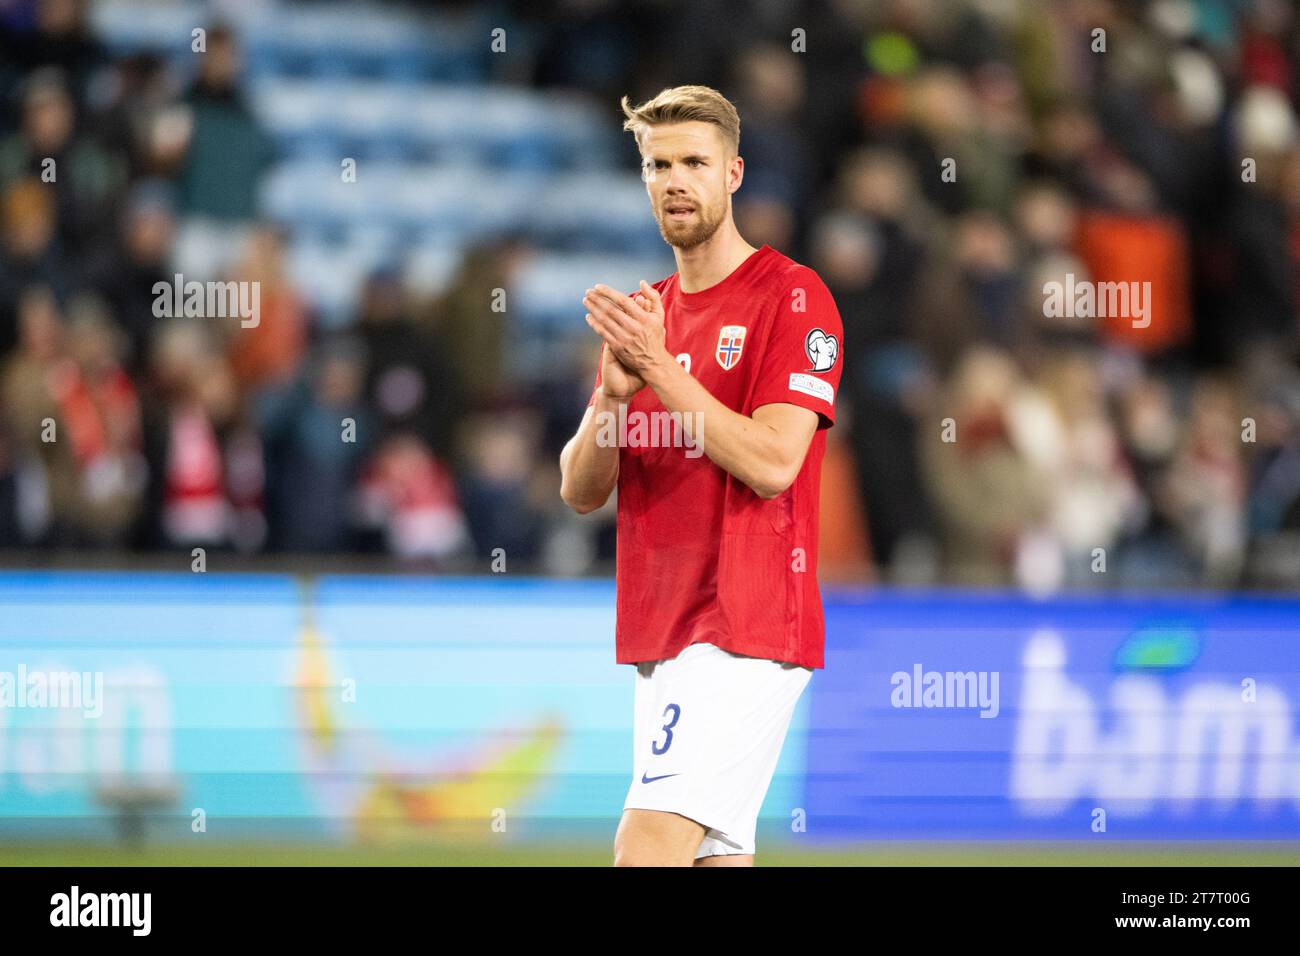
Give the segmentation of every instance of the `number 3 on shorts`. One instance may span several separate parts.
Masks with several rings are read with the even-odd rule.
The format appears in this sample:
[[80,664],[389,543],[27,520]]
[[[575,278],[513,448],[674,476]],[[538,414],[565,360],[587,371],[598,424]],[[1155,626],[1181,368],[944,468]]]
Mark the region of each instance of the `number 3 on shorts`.
[[664,741],[661,747],[652,740],[652,753],[655,755],[661,755],[669,749],[673,738],[672,728],[677,724],[681,711],[679,705],[670,703],[665,707],[664,716],[668,715],[669,711],[672,711],[672,718],[660,728],[665,732],[666,736]]

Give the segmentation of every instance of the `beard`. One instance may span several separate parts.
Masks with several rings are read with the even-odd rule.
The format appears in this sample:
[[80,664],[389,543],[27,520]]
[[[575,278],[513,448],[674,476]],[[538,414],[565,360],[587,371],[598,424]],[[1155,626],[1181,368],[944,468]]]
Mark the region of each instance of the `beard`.
[[696,205],[695,212],[690,219],[680,222],[671,220],[662,208],[656,208],[655,215],[661,234],[666,243],[675,248],[689,250],[710,239],[718,229],[724,217],[725,207],[722,203],[713,208]]

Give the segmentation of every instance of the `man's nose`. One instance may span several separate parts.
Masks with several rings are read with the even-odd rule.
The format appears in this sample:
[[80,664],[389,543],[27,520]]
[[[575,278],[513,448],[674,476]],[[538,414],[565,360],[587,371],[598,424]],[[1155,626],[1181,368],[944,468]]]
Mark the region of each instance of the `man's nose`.
[[665,178],[665,191],[669,193],[684,192],[685,188],[681,178],[677,175],[681,170],[678,164],[670,165]]

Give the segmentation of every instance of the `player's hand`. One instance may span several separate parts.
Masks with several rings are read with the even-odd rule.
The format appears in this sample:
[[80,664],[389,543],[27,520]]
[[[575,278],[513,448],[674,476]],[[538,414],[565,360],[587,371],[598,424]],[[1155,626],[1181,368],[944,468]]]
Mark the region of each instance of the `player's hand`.
[[589,311],[585,320],[605,341],[621,364],[631,372],[641,374],[665,362],[673,362],[665,347],[664,307],[659,292],[643,279],[638,293],[628,296],[601,283],[588,290],[582,301]]
[[638,305],[652,316],[652,321],[661,328],[665,326],[665,314],[662,299],[659,292],[650,284],[641,279],[638,291],[634,292],[630,297],[634,303]]
[[627,369],[617,358],[609,345],[605,343],[602,348],[601,389],[604,395],[615,400],[624,401],[629,399],[646,385],[643,378]]

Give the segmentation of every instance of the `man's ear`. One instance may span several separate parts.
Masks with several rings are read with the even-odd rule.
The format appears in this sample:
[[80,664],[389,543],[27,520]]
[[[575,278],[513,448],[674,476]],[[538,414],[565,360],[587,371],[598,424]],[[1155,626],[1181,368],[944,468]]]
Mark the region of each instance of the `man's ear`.
[[731,160],[729,171],[729,193],[734,194],[740,187],[743,181],[744,169],[744,158],[738,155]]

